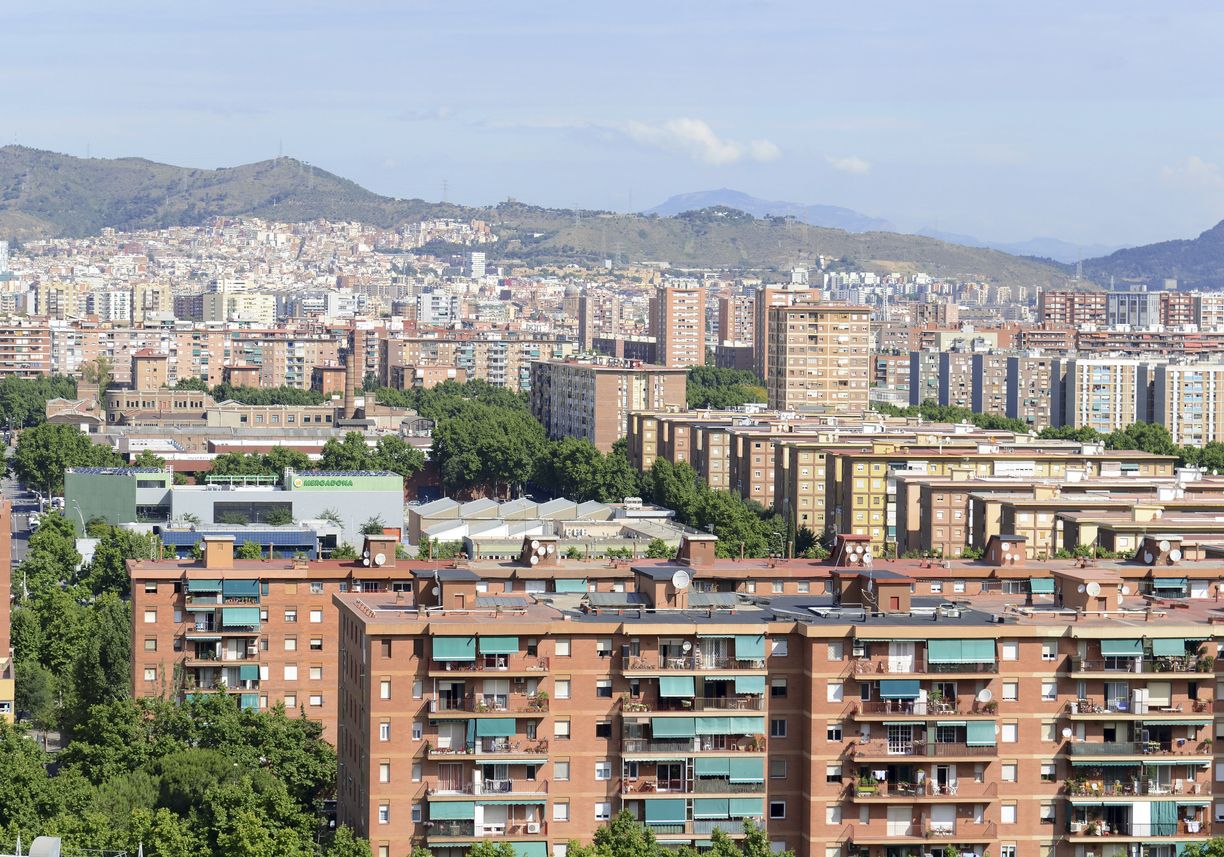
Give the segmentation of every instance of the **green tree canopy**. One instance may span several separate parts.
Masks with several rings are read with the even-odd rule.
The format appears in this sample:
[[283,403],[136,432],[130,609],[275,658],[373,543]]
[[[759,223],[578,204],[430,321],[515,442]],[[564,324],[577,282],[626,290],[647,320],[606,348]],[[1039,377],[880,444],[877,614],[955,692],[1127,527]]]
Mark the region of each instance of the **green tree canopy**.
[[22,432],[9,463],[10,470],[16,478],[28,487],[52,495],[63,495],[64,469],[72,467],[101,466],[122,466],[123,459],[104,446],[96,445],[87,436],[73,426],[44,423]]

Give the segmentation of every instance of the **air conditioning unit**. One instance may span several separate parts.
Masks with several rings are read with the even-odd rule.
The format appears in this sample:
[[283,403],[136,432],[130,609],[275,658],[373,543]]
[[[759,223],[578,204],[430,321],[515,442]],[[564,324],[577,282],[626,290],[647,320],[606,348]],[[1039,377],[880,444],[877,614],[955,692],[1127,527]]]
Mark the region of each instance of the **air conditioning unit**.
[[852,657],[866,657],[866,646],[862,643],[858,641],[855,641],[852,646]]
[[526,826],[527,832],[529,834],[540,834],[540,822],[528,822]]
[[515,677],[513,681],[516,686],[521,685],[526,685],[527,681],[526,677]]

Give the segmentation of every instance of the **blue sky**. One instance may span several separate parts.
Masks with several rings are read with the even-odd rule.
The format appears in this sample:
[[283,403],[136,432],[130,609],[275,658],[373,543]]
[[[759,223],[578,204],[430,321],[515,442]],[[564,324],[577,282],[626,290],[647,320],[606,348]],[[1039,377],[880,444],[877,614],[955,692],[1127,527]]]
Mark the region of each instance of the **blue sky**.
[[60,3],[6,0],[0,8],[0,140],[94,157],[132,155],[210,168],[292,154],[385,194],[440,199],[445,181],[450,201],[492,203],[510,196],[538,204],[630,210],[649,207],[676,193],[728,187],[766,198],[847,206],[912,229],[926,226],[1002,241],[1049,235],[1072,241],[1129,244],[1191,236],[1224,218],[1224,115],[1218,40],[1224,29],[1224,5],[1206,2],[841,2],[689,2],[682,0],[431,2]]

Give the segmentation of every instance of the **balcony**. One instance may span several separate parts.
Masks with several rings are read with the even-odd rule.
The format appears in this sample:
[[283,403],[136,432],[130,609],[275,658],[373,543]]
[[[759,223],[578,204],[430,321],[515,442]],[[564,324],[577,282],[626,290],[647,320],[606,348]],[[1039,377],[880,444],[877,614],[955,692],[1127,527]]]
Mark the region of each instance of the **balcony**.
[[972,745],[962,742],[890,741],[886,739],[873,739],[852,744],[849,749],[850,756],[855,759],[883,759],[900,757],[949,758],[955,757],[974,758],[985,758],[997,756],[997,747],[993,745]]
[[1210,756],[1212,752],[1211,743],[1206,741],[1175,740],[1171,741],[1110,742],[1096,742],[1078,741],[1070,744],[1070,755],[1074,757],[1171,755],[1178,756]]
[[443,820],[426,822],[427,836],[429,840],[462,837],[534,836],[547,834],[547,821],[512,821],[504,823],[476,825],[474,821],[466,820]]
[[732,782],[726,778],[698,777],[691,780],[661,780],[646,778],[625,781],[622,790],[623,796],[628,797],[636,795],[657,794],[764,794],[766,790],[764,782]]
[[1146,674],[1166,676],[1177,673],[1206,674],[1215,673],[1215,659],[1211,656],[1181,656],[1155,657],[1111,657],[1096,659],[1071,658],[1071,673]]
[[499,655],[495,656],[483,656],[474,660],[462,660],[432,661],[429,670],[431,676],[445,677],[457,674],[488,673],[510,674],[517,673],[537,674],[547,672],[549,668],[549,659],[545,657],[538,657],[522,655],[510,656]]
[[991,841],[996,837],[996,827],[993,822],[977,821],[959,818],[951,821],[936,821],[924,815],[916,822],[890,822],[883,819],[873,819],[867,824],[856,823],[847,827],[843,838],[853,844],[889,844],[901,839],[930,840],[953,840],[963,843],[973,843]]
[[1210,783],[1183,779],[1175,779],[1170,782],[1160,783],[1150,780],[1142,781],[1128,778],[1127,782],[1117,779],[1110,781],[1101,778],[1092,780],[1072,780],[1067,782],[1065,789],[1066,796],[1073,800],[1077,798],[1096,799],[1104,797],[1179,796],[1208,795],[1211,791]]
[[1128,822],[1114,823],[1104,820],[1072,820],[1068,822],[1067,831],[1072,842],[1083,840],[1091,841],[1103,838],[1119,839],[1142,839],[1146,840],[1163,837],[1198,837],[1207,838],[1210,834],[1210,825],[1198,819],[1192,820],[1177,818],[1176,820],[1164,823],[1156,822],[1134,823]]
[[[998,707],[989,703],[980,703],[975,700],[962,703],[954,701],[938,702],[932,701],[891,699],[883,700],[859,701],[852,703],[850,714],[856,717],[887,717],[902,714],[923,717],[972,716],[987,718],[993,718]],[[992,708],[991,712],[986,711],[987,707]]]
[[457,757],[503,756],[547,756],[549,744],[548,740],[536,740],[520,738],[513,739],[481,738],[470,744],[461,744],[455,747],[441,748],[427,743],[427,754],[430,759],[445,759]]
[[765,711],[765,701],[763,696],[755,695],[738,697],[650,698],[624,699],[622,703],[623,710],[628,713],[712,711]]
[[997,662],[931,663],[920,657],[907,660],[897,660],[886,658],[853,658],[847,674],[855,676],[882,675],[938,675],[959,674],[969,675],[984,674],[994,674],[998,672]]
[[764,819],[759,817],[750,819],[746,818],[724,819],[702,819],[671,823],[647,823],[647,827],[657,836],[671,837],[680,836],[707,836],[711,834],[717,829],[732,837],[743,835],[743,826],[745,821],[752,820],[758,826],[764,826]]
[[472,714],[517,713],[545,715],[549,709],[549,697],[538,693],[533,695],[523,694],[472,694],[461,697],[449,696],[439,696],[429,699],[429,710],[431,714],[466,716]]
[[620,659],[621,671],[626,674],[639,673],[712,671],[737,670],[765,670],[765,659],[746,659],[726,657],[675,656],[643,655]]
[[1196,714],[1210,714],[1212,710],[1212,699],[1178,699],[1173,705],[1149,710],[1145,713],[1137,714],[1131,710],[1131,704],[1129,700],[1100,701],[1091,699],[1081,699],[1067,703],[1065,711],[1070,718],[1090,718],[1096,716],[1119,715],[1126,718],[1141,719],[1159,716],[1163,719],[1171,717],[1175,718],[1184,715],[1189,718]]
[[494,796],[499,795],[546,796],[550,788],[547,780],[499,779],[487,779],[480,782],[458,783],[440,783],[427,790],[426,794],[431,797],[474,795]]
[[764,736],[757,735],[738,738],[727,736],[708,736],[700,738],[648,738],[626,737],[622,738],[622,753],[672,753],[687,754],[705,752],[735,752],[764,753],[766,748],[766,740]]
[[868,780],[855,783],[847,788],[846,798],[857,803],[879,801],[910,801],[945,800],[949,798],[960,798],[968,801],[993,799],[998,796],[998,783],[956,778],[942,785],[928,780],[920,784],[903,782],[873,782]]

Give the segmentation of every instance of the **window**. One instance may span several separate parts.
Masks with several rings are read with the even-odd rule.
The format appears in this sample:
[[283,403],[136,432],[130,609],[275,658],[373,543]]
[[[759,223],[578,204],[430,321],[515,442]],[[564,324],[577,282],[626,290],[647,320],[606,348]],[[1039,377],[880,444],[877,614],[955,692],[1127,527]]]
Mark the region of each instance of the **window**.
[[570,777],[570,764],[568,760],[556,761],[554,764],[554,780],[559,781],[568,781]]
[[842,766],[839,764],[826,765],[826,783],[840,784],[842,780]]
[[787,721],[782,718],[772,718],[770,721],[770,736],[776,738],[785,738],[787,735]]
[[378,824],[389,824],[389,816],[390,812],[389,803],[384,802],[379,804],[378,811]]
[[836,804],[825,804],[825,823],[829,825],[837,825],[841,824],[842,818],[842,809],[840,805]]
[[786,639],[770,639],[770,655],[776,657],[784,657],[788,656],[788,643]]
[[423,682],[420,680],[414,680],[412,686],[412,699],[421,699],[423,696]]
[[773,820],[783,820],[786,816],[786,806],[785,801],[769,801],[769,818]]
[[390,783],[390,762],[384,761],[379,763],[379,783]]
[[1057,641],[1043,641],[1042,646],[1042,661],[1054,661],[1057,656]]
[[1003,641],[1001,645],[1001,659],[1011,661],[1018,660],[1019,656],[1018,649],[1018,643],[1015,641]]
[[931,592],[934,594],[942,593],[943,589],[942,581],[931,581]]
[[1013,743],[1017,742],[1017,724],[1013,722],[1011,723],[1003,723],[1000,730],[1001,742],[1006,743]]
[[380,699],[385,700],[391,699],[391,680],[388,678],[384,678],[380,680]]
[[173,622],[177,624],[183,622],[183,612],[179,609],[175,609],[173,612]]
[[297,698],[295,693],[290,693],[285,695],[285,705],[287,709],[293,709],[297,707]]
[[828,681],[826,691],[826,702],[842,702],[844,698],[844,684],[840,681]]
[[1052,762],[1041,764],[1040,772],[1041,780],[1046,783],[1055,782],[1057,778],[1056,773],[1056,764]]
[[596,802],[595,805],[594,816],[596,821],[606,821],[610,819],[611,811],[611,802]]
[[322,666],[311,666],[309,669],[309,679],[315,681],[322,680],[323,676],[323,670]]
[[787,775],[787,760],[783,758],[770,759],[769,766],[769,777],[772,779],[785,779]]
[[310,584],[310,590],[311,594],[323,594],[323,583],[319,581],[311,581]]
[[[568,853],[568,843],[558,843],[552,845],[551,857],[567,857]],[[1015,857],[1014,854],[1009,857]]]
[[832,641],[827,644],[827,660],[832,661],[840,661],[844,659],[844,641]]
[[411,770],[411,776],[412,782],[421,782],[422,778],[422,767],[421,763],[413,763]]
[[310,623],[323,623],[323,610],[319,609],[312,609],[310,612]]
[[568,822],[569,818],[569,806],[568,802],[563,802],[559,801],[553,803],[553,822]]
[[556,720],[554,723],[554,737],[563,740],[568,740],[570,737],[570,720]]
[[1002,683],[1002,699],[1005,701],[1017,701],[1018,697],[1018,682],[1012,681],[1006,681]]
[[599,638],[596,642],[596,653],[599,658],[607,658],[611,656],[612,652],[612,640],[609,638]]
[[310,643],[310,651],[323,651],[323,638],[311,638]]
[[810,591],[810,582],[805,580],[797,581],[797,594],[808,594]]
[[771,679],[770,688],[770,696],[773,698],[786,698],[788,689],[787,679],[783,677]]
[[612,698],[612,681],[607,679],[600,679],[596,681],[596,698]]
[[841,723],[831,723],[827,725],[826,734],[827,740],[831,742],[839,742],[843,740],[843,728]]
[[382,721],[379,725],[379,741],[384,742],[390,741],[391,725],[389,721]]
[[1055,701],[1057,696],[1057,685],[1055,681],[1043,681],[1041,687],[1041,697],[1043,701]]
[[383,658],[390,658],[392,655],[392,641],[389,639],[380,640],[380,653]]
[[554,685],[555,695],[557,699],[570,699],[570,680],[566,679],[559,679],[554,681]]
[[611,721],[601,721],[596,723],[595,728],[595,737],[600,738],[611,738],[612,732],[612,726]]
[[1015,824],[1017,820],[1017,806],[1013,803],[1006,803],[1001,805],[1000,820],[1002,824]]
[[284,621],[291,624],[297,622],[297,611],[294,609],[289,609],[284,611]]
[[571,641],[567,638],[560,638],[555,641],[555,653],[557,657],[569,657],[571,654]]
[[157,620],[157,612],[155,608],[153,609],[144,609],[144,622],[147,624],[155,624]]
[[1001,765],[1001,779],[1005,782],[1017,782],[1017,765],[1013,762],[1009,762]]
[[320,694],[312,694],[309,698],[309,705],[313,707],[321,707],[323,704],[323,696]]
[[297,665],[292,665],[286,664],[283,668],[283,677],[285,681],[296,681],[298,678],[298,669]]
[[784,594],[784,585],[783,581],[776,580],[771,582],[771,590],[772,594]]
[[420,721],[413,721],[411,731],[412,740],[419,741],[423,739],[423,723]]
[[1040,823],[1054,825],[1056,814],[1054,803],[1043,803],[1040,807]]
[[611,779],[612,770],[611,763],[605,760],[596,761],[595,770],[595,777],[596,781],[606,781]]
[[284,651],[297,651],[297,638],[292,636],[287,636],[284,640]]
[[953,583],[953,593],[965,593],[965,580],[954,580]]
[[155,681],[157,677],[157,670],[155,666],[150,668],[144,668],[144,681]]
[[146,581],[144,584],[144,589],[145,593],[151,593],[156,594],[158,585],[155,581]]
[[1015,843],[1009,843],[1000,845],[1000,857],[1017,857],[1017,851]]
[[422,820],[422,806],[419,802],[412,804],[411,810],[411,820],[415,823],[420,823]]
[[1052,720],[1043,720],[1041,724],[1041,740],[1052,742],[1056,741],[1056,721]]

